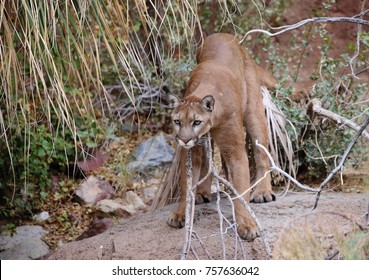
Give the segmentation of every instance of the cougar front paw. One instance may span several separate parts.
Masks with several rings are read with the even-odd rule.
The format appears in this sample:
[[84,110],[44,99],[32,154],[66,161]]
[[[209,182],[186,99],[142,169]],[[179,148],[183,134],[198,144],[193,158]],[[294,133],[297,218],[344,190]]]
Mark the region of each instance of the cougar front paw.
[[167,224],[172,227],[177,228],[181,228],[185,226],[185,215],[184,213],[180,213],[176,211],[172,211],[174,212],[171,212],[167,220]]
[[251,241],[260,236],[261,234],[259,229],[251,217],[244,217],[240,218],[237,218],[237,231],[240,237],[245,240]]
[[257,188],[251,195],[250,200],[251,202],[258,203],[265,203],[273,201],[277,200],[276,199],[276,197],[274,193],[270,190],[266,191],[262,190],[260,190]]
[[195,198],[195,203],[198,204],[209,203],[212,199],[210,192],[209,194],[203,193],[196,193]]

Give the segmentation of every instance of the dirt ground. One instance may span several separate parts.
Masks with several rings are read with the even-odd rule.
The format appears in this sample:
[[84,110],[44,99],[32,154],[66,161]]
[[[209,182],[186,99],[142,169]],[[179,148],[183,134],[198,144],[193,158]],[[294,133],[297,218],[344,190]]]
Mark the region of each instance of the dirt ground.
[[[49,257],[49,259],[176,259],[181,259],[181,253],[185,238],[185,229],[171,229],[165,222],[169,212],[177,205],[170,205],[160,211],[144,213],[127,219],[121,220],[113,227],[102,234],[83,240],[65,244]],[[317,210],[312,211],[315,199],[314,194],[297,192],[288,194],[283,197],[278,197],[276,201],[266,204],[252,204],[252,208],[264,229],[266,240],[273,250],[274,258],[278,257],[283,250],[289,250],[281,247],[281,243],[289,232],[294,226],[307,229],[319,225],[319,234],[323,232],[329,238],[337,235],[337,229],[343,230],[345,234],[353,229],[353,219],[365,225],[364,215],[367,211],[369,200],[369,193],[338,193],[329,191],[322,194]],[[251,242],[242,241],[238,243],[234,236],[232,229],[227,229],[223,223],[223,234],[220,235],[218,210],[215,198],[210,204],[196,205],[194,224],[194,230],[196,234],[191,243],[193,248],[188,255],[188,259],[243,259],[268,259],[261,237]],[[221,199],[221,208],[225,217],[231,220],[231,209],[230,204],[226,198]],[[311,237],[305,236],[300,241],[310,248]],[[331,247],[323,249],[326,254],[335,249]],[[308,255],[301,258],[310,258]],[[344,219],[341,214],[348,217]]]

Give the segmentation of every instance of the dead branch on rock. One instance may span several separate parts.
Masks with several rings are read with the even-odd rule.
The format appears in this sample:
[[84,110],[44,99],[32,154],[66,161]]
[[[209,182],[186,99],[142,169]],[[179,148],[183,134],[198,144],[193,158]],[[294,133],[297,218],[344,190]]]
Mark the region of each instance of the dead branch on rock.
[[[333,170],[331,172],[327,177],[321,184],[318,189],[314,189],[302,184],[295,179],[286,172],[277,166],[274,162],[273,158],[265,147],[257,142],[256,141],[256,145],[264,151],[267,155],[271,164],[271,170],[275,171],[280,173],[287,178],[297,186],[305,190],[317,193],[315,204],[313,210],[317,207],[318,202],[321,193],[323,189],[326,185],[340,169],[342,169],[348,155],[352,148],[359,138],[363,133],[366,127],[369,123],[369,115],[363,125],[357,128],[357,132],[355,136],[349,145],[344,153],[340,162],[337,167]],[[369,204],[368,209],[365,215],[368,224],[369,212]],[[327,110],[326,111],[330,113],[342,118],[341,116],[335,114]],[[359,226],[361,229],[363,227]],[[344,120],[349,121],[347,120],[343,118]],[[356,124],[353,125],[356,127]]]
[[342,158],[337,167],[333,170],[331,172],[327,177],[321,184],[318,189],[318,190],[315,203],[313,210],[317,207],[321,192],[323,189],[327,184],[340,169],[341,171],[346,160],[348,155],[353,147],[368,125],[369,123],[369,114],[367,118],[364,122],[360,127],[356,134],[350,143],[347,147],[343,155],[342,154]]
[[[353,122],[335,113],[325,109],[321,107],[321,101],[317,99],[313,99],[309,102],[307,110],[308,114],[312,116],[314,114],[326,117],[336,122],[341,125],[341,124],[346,126],[356,131],[357,133],[360,129],[360,126],[359,126]],[[364,130],[362,134],[362,136],[369,140],[369,133]]]
[[369,141],[369,133],[365,129],[369,122],[369,115],[365,122],[360,126],[357,125],[353,122],[337,114],[325,109],[321,105],[321,101],[317,99],[312,99],[308,105],[307,111],[310,116],[314,115],[314,114],[326,117],[338,123],[346,126],[356,131],[356,135],[346,149],[338,166],[333,170],[331,172],[327,177],[321,184],[318,189],[317,195],[314,207],[314,210],[317,206],[320,196],[322,190],[338,171],[342,169],[345,161],[352,148],[357,141],[361,135]]

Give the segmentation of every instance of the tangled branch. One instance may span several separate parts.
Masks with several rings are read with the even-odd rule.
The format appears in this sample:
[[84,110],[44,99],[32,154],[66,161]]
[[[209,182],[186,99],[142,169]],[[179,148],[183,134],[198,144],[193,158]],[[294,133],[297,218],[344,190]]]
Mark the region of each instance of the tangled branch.
[[318,190],[315,203],[313,210],[317,207],[321,192],[323,189],[327,184],[339,170],[342,170],[344,164],[348,156],[348,155],[355,144],[364,131],[365,129],[369,124],[369,114],[367,118],[363,123],[350,143],[347,147],[343,155],[341,160],[336,168],[333,170],[331,172],[327,177],[321,184],[318,189]]
[[[207,140],[205,146],[209,168],[207,173],[196,185],[192,186],[192,169],[191,150],[188,151],[186,164],[187,184],[186,206],[185,241],[182,250],[181,259],[187,259],[191,246],[191,238],[193,235],[193,226],[195,199],[195,193],[196,187],[202,184],[211,174],[215,177],[217,189],[217,206],[220,222],[220,233],[222,240],[223,252],[223,256],[225,259],[225,246],[223,238],[224,233],[222,224],[224,220],[234,232],[236,239],[236,251],[237,249],[237,244],[241,244],[241,240],[237,232],[234,205],[231,203],[232,207],[232,212],[233,222],[230,222],[223,214],[220,207],[220,195],[221,191],[219,185],[221,183],[227,187],[232,192],[235,197],[233,198],[225,192],[223,192],[232,203],[233,199],[238,199],[243,206],[248,212],[260,230],[265,250],[269,258],[271,258],[271,250],[270,246],[266,240],[264,230],[263,232],[262,226],[255,214],[245,200],[238,193],[231,183],[219,175],[217,168],[212,158],[212,153],[211,138],[209,134],[207,134]],[[242,255],[245,255],[244,250]]]
[[311,191],[317,193],[315,204],[313,208],[314,209],[317,207],[320,196],[323,189],[327,184],[340,169],[341,171],[346,160],[348,155],[355,144],[359,138],[363,133],[365,129],[369,124],[369,115],[364,122],[359,128],[356,134],[342,156],[342,158],[337,167],[333,170],[331,172],[326,178],[320,185],[318,189],[313,189],[307,186],[303,185],[283,170],[278,167],[274,162],[271,155],[265,147],[257,142],[256,141],[256,145],[264,151],[267,155],[270,161],[271,165],[271,170],[275,171],[280,173],[286,177],[297,186],[305,190]]

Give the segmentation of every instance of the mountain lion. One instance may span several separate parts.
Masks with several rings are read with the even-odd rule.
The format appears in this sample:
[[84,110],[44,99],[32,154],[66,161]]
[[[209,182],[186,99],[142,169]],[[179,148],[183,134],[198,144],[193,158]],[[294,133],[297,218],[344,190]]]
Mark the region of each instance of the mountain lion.
[[[270,165],[268,158],[263,151],[255,146],[256,139],[264,146],[268,147],[267,125],[262,98],[260,90],[261,84],[270,88],[275,87],[276,81],[273,76],[256,65],[244,48],[237,43],[236,37],[228,34],[214,34],[207,37],[197,54],[197,65],[191,74],[189,83],[183,99],[171,96],[170,101],[173,108],[172,118],[176,140],[180,148],[180,178],[181,196],[178,208],[170,214],[167,223],[173,227],[183,227],[185,223],[186,189],[186,151],[192,148],[193,186],[207,174],[208,168],[202,137],[209,132],[214,142],[219,148],[225,163],[229,180],[240,194],[250,187],[249,163],[245,146],[245,132],[251,140],[256,166],[256,180],[262,178],[269,169]],[[259,230],[252,218],[239,201],[235,200],[235,207],[237,230],[241,238],[248,240],[252,240],[260,235]],[[248,202],[252,201],[258,203],[269,202],[276,199],[270,184],[271,179],[269,172],[250,195],[249,191],[242,197]],[[211,201],[211,179],[210,177],[196,189],[196,204]]]

